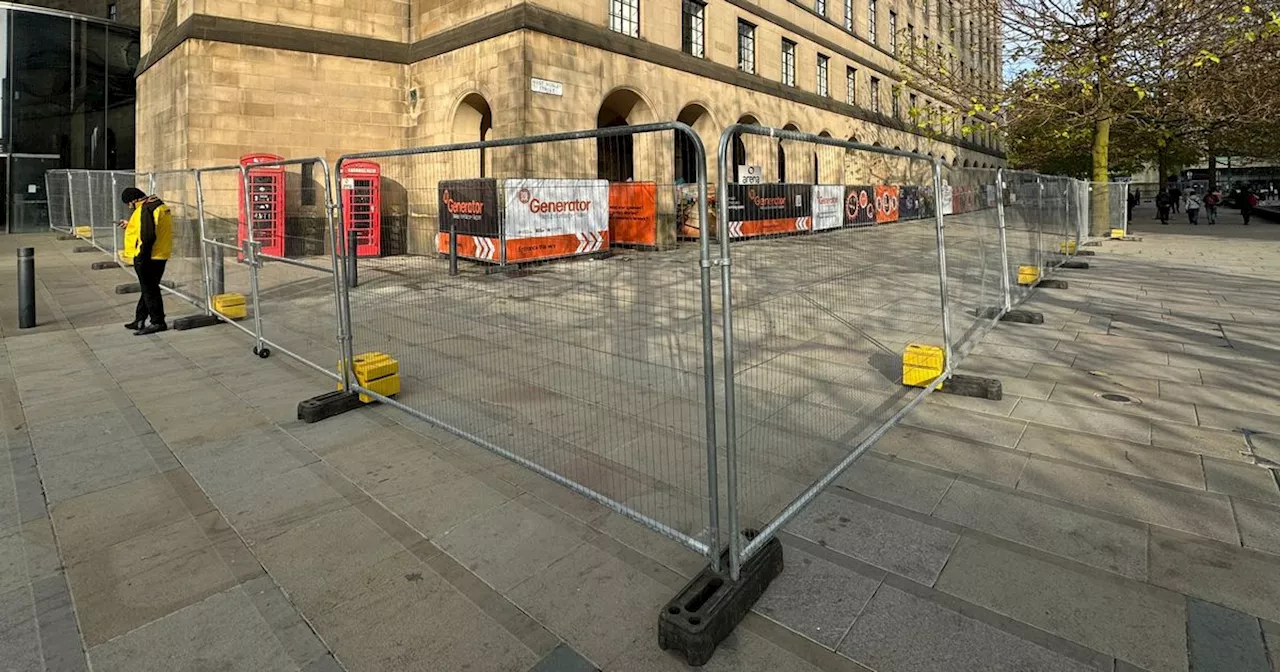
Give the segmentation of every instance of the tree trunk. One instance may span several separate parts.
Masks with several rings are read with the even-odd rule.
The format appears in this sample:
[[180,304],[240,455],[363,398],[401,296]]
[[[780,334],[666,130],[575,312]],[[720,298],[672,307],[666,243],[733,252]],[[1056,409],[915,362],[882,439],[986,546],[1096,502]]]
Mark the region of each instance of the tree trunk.
[[[1110,189],[1108,152],[1112,119],[1107,112],[1095,119],[1092,152],[1092,179],[1093,183],[1091,203],[1091,236],[1106,236],[1111,228],[1122,228],[1127,214],[1127,194],[1122,198],[1112,196]],[[1116,207],[1120,208],[1118,212],[1112,212]]]
[[1158,151],[1157,164],[1157,181],[1156,192],[1166,184],[1169,173],[1169,169],[1167,153],[1163,147]]
[[1211,135],[1207,141],[1207,147],[1208,159],[1207,164],[1208,168],[1207,173],[1209,191],[1214,191],[1217,187],[1216,152],[1216,145]]

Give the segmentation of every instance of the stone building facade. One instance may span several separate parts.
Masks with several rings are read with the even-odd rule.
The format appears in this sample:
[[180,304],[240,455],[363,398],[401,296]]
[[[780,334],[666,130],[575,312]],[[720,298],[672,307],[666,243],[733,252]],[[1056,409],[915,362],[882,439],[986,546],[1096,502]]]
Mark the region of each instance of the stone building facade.
[[[927,80],[905,64],[905,53],[929,53],[945,44],[951,67],[976,85],[997,85],[1000,66],[995,16],[974,0],[321,0],[141,0],[142,57],[138,72],[138,168],[148,170],[227,164],[250,152],[333,158],[343,153],[517,136],[675,119],[693,125],[711,154],[724,127],[740,120],[928,153],[955,165],[994,166],[1004,163],[995,139],[980,131],[964,134],[954,97],[913,83]],[[663,172],[676,160],[660,155]]]

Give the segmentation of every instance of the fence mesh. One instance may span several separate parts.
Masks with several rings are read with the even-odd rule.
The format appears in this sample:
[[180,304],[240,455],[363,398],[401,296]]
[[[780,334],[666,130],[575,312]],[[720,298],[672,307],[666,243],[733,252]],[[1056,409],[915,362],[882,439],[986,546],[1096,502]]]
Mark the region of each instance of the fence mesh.
[[[623,512],[695,548],[711,543],[700,266],[697,246],[673,247],[682,226],[696,235],[698,222],[687,219],[688,179],[703,160],[683,130],[619,131],[617,135],[391,156],[364,156],[380,169],[380,246],[357,250],[359,283],[349,298],[355,352],[383,351],[399,359],[403,390],[395,399],[406,408],[594,492]],[[338,165],[344,217],[353,213],[353,158]],[[458,275],[449,275],[449,231],[457,234]],[[515,274],[490,274],[504,265]],[[686,158],[673,162],[673,148]]]
[[255,320],[256,311],[251,278],[255,271],[244,255],[239,223],[243,211],[242,172],[239,165],[200,170],[198,176],[201,221],[197,222],[204,235],[204,260],[209,270],[209,307],[230,323],[256,337]]
[[1018,305],[1029,297],[1034,287],[1034,277],[1027,274],[1037,272],[1043,268],[1043,262],[1040,227],[1042,214],[1040,203],[1042,184],[1038,174],[1022,171],[1003,171],[1004,189],[1004,208],[1006,224],[1006,245],[1008,253],[1008,272],[1011,279],[1011,305]]
[[730,176],[738,165],[760,166],[762,185],[725,184],[721,211],[727,219],[722,232],[741,242],[731,249],[732,375],[735,457],[737,529],[767,525],[922,391],[903,386],[902,354],[908,343],[943,345],[943,328],[933,182],[933,162],[811,141],[776,138],[745,131],[733,140],[721,169]]
[[71,195],[70,172],[65,170],[54,170],[46,172],[46,191],[48,198],[49,223],[52,230],[64,233],[70,233],[72,229],[71,218]]
[[166,265],[164,279],[172,283],[174,287],[165,287],[166,291],[201,309],[206,305],[200,236],[199,213],[196,203],[195,176],[191,170],[150,173],[139,177],[138,182],[146,186],[141,187],[144,191],[161,199],[168,207],[172,220],[172,242],[171,255]]
[[941,170],[947,278],[947,293],[951,323],[951,344],[953,359],[961,357],[971,349],[994,323],[1005,303],[1003,274],[1007,272],[1001,260],[1000,225],[997,204],[997,171],[943,166]]
[[[90,185],[90,172],[83,170],[68,170],[71,192],[70,203],[71,225],[76,235],[85,238],[91,237],[92,226],[91,207],[92,196]],[[81,232],[88,232],[89,236],[82,236]]]

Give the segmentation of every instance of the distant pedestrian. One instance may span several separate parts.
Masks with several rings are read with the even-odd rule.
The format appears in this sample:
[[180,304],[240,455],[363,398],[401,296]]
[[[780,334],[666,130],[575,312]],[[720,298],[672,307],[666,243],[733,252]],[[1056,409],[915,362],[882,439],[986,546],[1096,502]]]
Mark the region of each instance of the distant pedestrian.
[[1211,226],[1216,224],[1218,207],[1221,202],[1222,198],[1220,193],[1217,189],[1213,189],[1206,194],[1204,198],[1204,206],[1207,218],[1207,224]]
[[1158,218],[1163,225],[1168,225],[1172,199],[1168,190],[1162,188],[1158,193],[1155,199],[1157,210]]
[[1189,222],[1193,225],[1198,225],[1198,218],[1200,209],[1202,205],[1202,199],[1195,188],[1193,187],[1188,190],[1186,197],[1185,208]]
[[1173,213],[1178,213],[1183,195],[1181,190],[1175,185],[1170,188],[1171,207]]
[[[138,188],[128,187],[121,193],[121,200],[132,209],[129,219],[124,223],[126,247],[132,245],[133,263],[139,282],[141,293],[135,312],[135,320],[123,326],[139,335],[149,335],[167,330],[161,286],[166,264],[170,256],[172,244],[172,222],[168,207],[157,196],[148,196]],[[145,324],[149,317],[151,324]]]
[[1252,192],[1250,188],[1245,187],[1241,193],[1238,201],[1243,222],[1245,226],[1249,225],[1253,209],[1258,203],[1257,196]]
[[1127,221],[1132,222],[1134,208],[1138,205],[1139,197],[1136,191],[1134,191],[1129,193],[1128,198]]

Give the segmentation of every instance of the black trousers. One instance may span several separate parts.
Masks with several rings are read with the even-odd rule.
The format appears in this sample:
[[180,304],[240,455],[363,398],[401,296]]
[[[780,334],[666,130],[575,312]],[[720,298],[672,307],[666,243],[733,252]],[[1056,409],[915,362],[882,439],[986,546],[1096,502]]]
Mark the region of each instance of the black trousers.
[[149,317],[152,324],[165,324],[165,317],[161,287],[161,282],[165,270],[166,260],[144,260],[135,258],[134,266],[141,289],[141,294],[135,312],[135,321],[141,322]]

